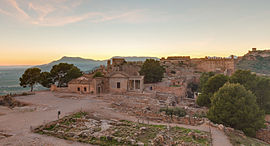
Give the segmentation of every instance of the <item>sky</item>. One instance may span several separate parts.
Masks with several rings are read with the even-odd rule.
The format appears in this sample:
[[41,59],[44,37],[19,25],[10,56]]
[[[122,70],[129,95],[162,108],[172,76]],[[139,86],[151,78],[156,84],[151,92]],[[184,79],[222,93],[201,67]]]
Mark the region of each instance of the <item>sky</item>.
[[225,57],[232,54],[240,56],[246,53],[254,47],[261,49],[265,49],[270,48],[270,1],[268,0],[0,0],[0,65],[34,65],[48,63],[51,61],[59,59],[63,56],[79,57],[95,59],[107,59],[114,56],[151,56],[155,57],[180,56],[202,57],[207,56],[218,56]]

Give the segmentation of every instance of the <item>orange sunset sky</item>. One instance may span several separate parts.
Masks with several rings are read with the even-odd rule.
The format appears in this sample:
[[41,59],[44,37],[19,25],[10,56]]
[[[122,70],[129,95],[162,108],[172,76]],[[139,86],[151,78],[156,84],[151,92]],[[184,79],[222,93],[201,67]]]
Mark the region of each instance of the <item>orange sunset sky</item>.
[[31,65],[44,64],[59,59],[63,56],[79,57],[103,60],[116,56],[143,56],[164,57],[173,55],[197,57],[212,56],[217,56],[226,57],[232,54],[240,56],[246,53],[252,48],[267,49],[270,45],[270,19],[269,0],[260,0],[256,1],[252,0],[206,0],[202,1],[194,0],[113,0],[49,0],[45,1],[41,0],[0,0],[0,66],[13,65]]

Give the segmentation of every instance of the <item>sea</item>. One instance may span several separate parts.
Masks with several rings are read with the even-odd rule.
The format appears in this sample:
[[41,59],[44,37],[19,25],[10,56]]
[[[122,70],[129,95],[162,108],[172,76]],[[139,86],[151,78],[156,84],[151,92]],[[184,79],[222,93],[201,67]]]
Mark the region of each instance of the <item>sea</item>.
[[[13,67],[4,66],[0,66],[0,95],[13,94],[18,93],[16,94],[25,92],[30,91],[30,88],[28,87],[24,88],[20,86],[20,82],[19,79],[22,75],[24,72],[28,67],[25,66],[21,67],[22,66],[18,67],[11,66]],[[39,90],[43,90],[47,88],[45,88],[40,85],[36,85],[34,88],[35,91]]]

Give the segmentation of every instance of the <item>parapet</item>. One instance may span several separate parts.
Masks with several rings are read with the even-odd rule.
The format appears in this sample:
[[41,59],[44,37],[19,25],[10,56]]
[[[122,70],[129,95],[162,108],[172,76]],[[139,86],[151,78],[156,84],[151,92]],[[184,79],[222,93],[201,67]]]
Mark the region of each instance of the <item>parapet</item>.
[[190,56],[169,56],[168,58],[167,56],[167,60],[190,60]]
[[125,63],[125,59],[123,58],[113,58],[112,61],[112,65],[123,65],[121,64]]

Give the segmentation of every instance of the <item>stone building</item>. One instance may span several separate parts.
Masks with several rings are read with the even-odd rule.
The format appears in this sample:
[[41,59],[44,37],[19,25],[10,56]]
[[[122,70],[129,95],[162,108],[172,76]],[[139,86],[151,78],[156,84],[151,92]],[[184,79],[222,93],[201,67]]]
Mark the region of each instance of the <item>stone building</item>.
[[[142,92],[144,87],[144,77],[139,75],[140,66],[134,62],[130,63],[126,62],[123,58],[114,58],[112,59],[112,63],[111,65],[111,60],[108,60],[107,65],[107,67],[102,66],[95,71],[90,74],[84,75],[83,76],[76,79],[74,79],[68,83],[68,88],[70,92],[72,92],[84,94],[92,94],[111,93],[115,93],[136,92]],[[104,76],[100,77],[94,77],[95,73],[96,73],[99,72]]]
[[99,77],[93,78],[93,75],[83,75],[83,76],[76,79],[71,80],[68,84],[68,87],[69,91],[84,94],[97,94],[106,92],[106,88],[105,83],[106,83],[106,79],[102,77]]

